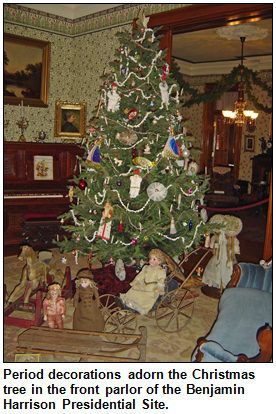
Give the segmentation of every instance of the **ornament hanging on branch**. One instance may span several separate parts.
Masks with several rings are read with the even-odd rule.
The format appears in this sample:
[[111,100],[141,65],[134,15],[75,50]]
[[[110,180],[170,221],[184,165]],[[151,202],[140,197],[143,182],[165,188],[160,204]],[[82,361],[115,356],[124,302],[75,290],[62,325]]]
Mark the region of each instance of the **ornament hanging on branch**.
[[115,83],[115,81],[112,86],[112,91],[109,91],[107,94],[108,100],[107,111],[112,112],[114,112],[118,110],[119,108],[120,99],[121,99],[117,92],[117,87]]
[[163,81],[159,83],[159,87],[161,94],[162,104],[166,104],[165,105],[167,108],[169,104],[169,99],[168,86],[164,79]]
[[119,133],[119,131],[116,135],[116,139],[118,139],[121,144],[124,145],[130,146],[136,142],[138,138],[137,134],[133,131],[127,130],[126,131]]
[[198,172],[198,168],[199,168],[197,163],[195,162],[191,162],[188,167],[187,175],[191,176],[195,176],[197,173]]
[[130,179],[130,198],[136,198],[139,194],[142,179],[143,178],[139,176],[139,172],[138,168],[135,172],[134,176],[131,176]]
[[68,194],[70,202],[74,201],[73,200],[74,193],[73,186],[70,186],[69,189],[69,193]]
[[172,217],[171,221],[170,230],[170,234],[176,234],[177,232],[175,225],[174,218]]
[[78,188],[83,191],[87,186],[87,184],[85,180],[83,179],[81,179],[78,184]]
[[100,223],[100,227],[99,228],[96,236],[105,240],[109,240],[110,239],[111,225],[111,220],[110,220],[113,214],[113,208],[108,200],[105,205],[104,211],[103,211]]
[[101,136],[95,143],[91,150],[90,151],[87,157],[86,162],[94,166],[100,167],[101,156],[100,155],[100,146],[103,139]]
[[163,184],[158,182],[153,182],[155,183],[150,184],[147,189],[147,193],[149,198],[154,201],[161,201],[166,198],[167,194],[167,189]]
[[176,141],[174,137],[170,135],[162,152],[162,156],[166,158],[177,159],[179,158],[179,149]]

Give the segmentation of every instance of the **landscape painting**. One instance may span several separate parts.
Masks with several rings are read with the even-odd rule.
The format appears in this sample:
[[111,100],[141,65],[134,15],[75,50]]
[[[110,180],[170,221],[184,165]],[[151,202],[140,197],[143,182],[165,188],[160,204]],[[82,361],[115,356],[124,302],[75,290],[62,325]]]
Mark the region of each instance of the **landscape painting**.
[[22,100],[24,105],[37,106],[48,106],[49,83],[50,42],[46,42],[34,39],[14,35],[4,34],[4,103],[18,105]]

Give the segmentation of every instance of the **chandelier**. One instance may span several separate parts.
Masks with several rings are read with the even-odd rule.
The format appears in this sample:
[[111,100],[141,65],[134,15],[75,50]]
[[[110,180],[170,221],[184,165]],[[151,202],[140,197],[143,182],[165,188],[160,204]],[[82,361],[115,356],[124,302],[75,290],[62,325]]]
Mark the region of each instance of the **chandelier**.
[[[248,110],[246,104],[248,103],[244,99],[245,90],[244,83],[242,79],[243,73],[243,69],[241,69],[241,77],[238,88],[238,99],[235,103],[235,107],[234,111],[226,110],[222,110],[222,113],[225,119],[225,122],[230,123],[234,123],[238,125],[236,126],[241,126],[246,123],[247,125],[247,130],[250,132],[254,132],[256,125],[256,119],[259,114],[251,110]],[[243,68],[243,48],[244,42],[246,38],[244,37],[240,37],[241,43],[241,65]]]

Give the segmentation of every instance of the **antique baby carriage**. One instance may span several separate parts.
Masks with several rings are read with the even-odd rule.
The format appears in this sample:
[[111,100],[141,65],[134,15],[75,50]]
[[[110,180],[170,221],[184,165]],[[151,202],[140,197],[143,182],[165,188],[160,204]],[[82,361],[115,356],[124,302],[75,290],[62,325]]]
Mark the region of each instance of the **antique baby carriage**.
[[[177,332],[183,329],[191,319],[193,314],[196,295],[184,286],[200,263],[209,252],[209,249],[202,248],[206,251],[200,260],[185,278],[181,268],[190,255],[188,255],[177,265],[169,256],[165,254],[165,263],[167,274],[165,284],[165,293],[159,296],[151,310],[148,312],[147,317],[155,318],[157,324],[160,329],[167,333]],[[114,296],[110,294],[100,296],[100,300],[102,304],[101,310],[105,320],[105,332],[114,333],[122,333],[127,334],[135,333],[137,328],[137,318],[138,312],[129,308],[120,309],[114,301]],[[189,254],[196,253],[194,251]]]

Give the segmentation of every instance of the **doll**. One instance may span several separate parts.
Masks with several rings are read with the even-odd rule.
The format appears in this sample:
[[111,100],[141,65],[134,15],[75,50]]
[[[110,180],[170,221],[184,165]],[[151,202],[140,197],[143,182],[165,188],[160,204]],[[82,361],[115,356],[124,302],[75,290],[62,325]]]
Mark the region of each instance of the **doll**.
[[63,329],[63,320],[65,316],[66,308],[65,298],[61,297],[61,287],[58,283],[54,283],[50,285],[49,284],[47,296],[43,302],[43,307],[44,321],[47,321],[50,328],[55,328],[56,324],[59,329]]
[[141,271],[130,284],[132,286],[127,293],[121,293],[119,298],[115,298],[115,302],[121,307],[127,307],[137,311],[144,316],[153,306],[160,294],[164,294],[164,287],[166,275],[166,270],[161,266],[165,261],[165,255],[160,249],[152,249],[149,254],[149,265],[144,265]]
[[89,269],[83,269],[78,272],[76,283],[76,291],[73,302],[75,309],[73,317],[73,330],[96,331],[104,331],[104,320],[100,310],[100,301],[97,286],[93,279],[93,275]]

